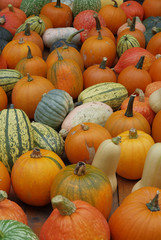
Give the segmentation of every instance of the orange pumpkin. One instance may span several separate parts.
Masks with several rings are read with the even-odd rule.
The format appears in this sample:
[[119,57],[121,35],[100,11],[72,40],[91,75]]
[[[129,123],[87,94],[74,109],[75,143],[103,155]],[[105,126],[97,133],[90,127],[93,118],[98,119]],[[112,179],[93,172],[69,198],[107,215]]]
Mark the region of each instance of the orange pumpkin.
[[161,110],[155,115],[152,125],[152,136],[155,142],[161,142],[161,123],[160,125],[161,121]]
[[[100,212],[94,207],[90,204],[84,201],[80,200],[71,201],[61,195],[56,195],[52,200],[52,205],[54,209],[51,214],[42,226],[40,234],[40,240],[53,240],[55,239],[60,240],[65,239],[63,240],[68,240],[73,238],[73,232],[76,240],[80,240],[87,239],[91,240],[96,239],[103,239],[110,240],[110,231],[109,226],[106,220]],[[64,234],[64,227],[65,229],[65,237]],[[66,229],[66,223],[68,226]],[[73,224],[74,221],[74,226]]]
[[145,19],[152,16],[161,16],[161,1],[159,0],[152,0],[154,1],[148,0],[144,0],[143,4],[142,5],[144,12],[144,19]]
[[12,169],[11,178],[13,189],[18,198],[23,202],[30,205],[35,206],[43,206],[50,203],[50,191],[51,185],[55,177],[61,169],[65,167],[65,165],[62,160],[57,154],[50,150],[34,148],[34,150],[29,151],[20,156],[16,161]]
[[107,59],[106,66],[111,67],[115,59],[116,53],[116,46],[112,39],[109,37],[102,36],[100,31],[99,31],[97,36],[92,36],[86,39],[83,43],[81,47],[80,52],[82,56],[84,63],[85,68],[87,68],[92,65],[101,63],[103,57],[106,57]]
[[118,82],[119,83],[123,85],[127,88],[128,92],[129,95],[133,93],[137,87],[138,88],[140,89],[144,92],[147,85],[152,82],[151,76],[150,75],[146,70],[142,69],[143,63],[145,57],[143,56],[142,56],[136,65],[137,66],[131,65],[123,69],[119,75],[117,80]]
[[11,185],[11,181],[9,173],[7,169],[4,164],[0,161],[0,190],[2,190],[6,192],[8,194],[9,194]]
[[112,205],[112,201],[113,197],[112,190],[110,182],[108,178],[103,171],[98,168],[83,162],[79,162],[76,164],[71,164],[67,166],[58,173],[55,177],[52,184],[50,192],[50,197],[51,199],[57,195],[62,195],[72,201],[77,200],[82,200],[87,202],[98,209],[104,216],[107,219],[110,213]]
[[122,138],[121,139],[120,145],[121,149],[120,158],[117,167],[117,174],[124,178],[132,180],[140,179],[142,175],[143,170],[146,157],[147,154],[150,148],[154,143],[154,141],[152,137],[148,134],[143,131],[139,130],[134,129],[136,128],[130,128],[132,129],[123,132],[118,135]]
[[151,53],[154,55],[161,53],[160,49],[161,41],[161,32],[157,32],[159,33],[154,34],[150,39],[148,42],[146,49]]
[[2,55],[6,60],[8,68],[13,69],[15,68],[17,64],[22,58],[26,57],[28,52],[28,47],[26,46],[30,46],[32,53],[33,56],[37,56],[42,57],[42,52],[38,45],[37,45],[33,42],[29,41],[25,41],[22,39],[18,39],[20,40],[13,40],[7,43],[7,45],[3,48],[2,53]]
[[137,130],[141,130],[149,134],[151,133],[151,130],[150,125],[146,118],[141,114],[137,112],[133,112],[133,104],[135,96],[136,95],[131,95],[129,100],[128,105],[126,110],[119,110],[111,114],[107,120],[105,124],[105,128],[108,130],[112,137],[114,137],[118,135],[122,132],[130,129],[131,128],[136,128]]
[[149,97],[154,91],[159,89],[160,87],[161,89],[161,81],[155,81],[157,82],[153,82],[147,85],[145,91],[145,97]]
[[7,69],[7,64],[5,58],[1,55],[2,51],[0,46],[0,69]]
[[8,100],[7,94],[6,93],[2,87],[0,87],[0,111],[6,108],[7,108]]
[[144,11],[143,7],[142,6],[139,2],[128,0],[130,1],[123,2],[120,6],[125,13],[127,17],[127,18],[131,19],[136,16],[138,16],[141,20],[142,21],[143,21]]
[[6,198],[8,197],[6,192],[1,190],[0,191],[0,220],[5,220],[9,219],[18,221],[23,223],[27,225],[28,223],[27,216],[21,207],[15,202],[8,199]]
[[160,81],[161,81],[160,77],[161,73],[161,58],[159,58],[155,60],[150,67],[149,72],[150,75],[153,82]]
[[55,88],[51,82],[47,79],[43,77],[39,76],[33,76],[35,75],[30,76],[28,73],[27,76],[25,76],[18,81],[14,86],[13,90],[12,91],[12,104],[13,102],[15,108],[21,109],[27,114],[30,119],[34,119],[34,114],[37,106],[43,94],[46,93]]
[[72,163],[76,163],[80,161],[90,164],[91,164],[96,151],[102,141],[106,140],[111,138],[111,136],[107,130],[103,127],[95,123],[87,122],[89,123],[85,123],[79,124],[72,128],[69,132],[65,140],[65,152],[69,161]]
[[107,82],[116,82],[117,79],[115,74],[112,70],[112,69],[106,66],[107,59],[108,58],[104,57],[100,65],[96,64],[89,67],[83,72],[83,79],[84,89],[98,83]]
[[17,16],[22,21],[22,25],[24,23],[27,17],[24,11],[19,8],[15,7],[10,3],[9,3],[7,7],[3,9],[2,9],[0,13],[2,14],[8,12],[10,13],[11,12],[15,14],[15,16]]
[[21,4],[22,0],[1,0],[0,3],[0,9],[3,9],[7,7],[9,3],[10,4],[11,4],[15,7],[19,8]]

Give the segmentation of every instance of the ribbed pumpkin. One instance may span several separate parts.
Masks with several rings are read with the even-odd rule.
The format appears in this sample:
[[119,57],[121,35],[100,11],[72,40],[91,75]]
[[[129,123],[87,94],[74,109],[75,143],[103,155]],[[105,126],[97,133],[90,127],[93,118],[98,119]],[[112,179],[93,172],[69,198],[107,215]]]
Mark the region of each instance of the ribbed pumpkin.
[[[108,224],[106,220],[100,212],[99,210],[98,210],[90,204],[84,201],[80,200],[71,201],[61,195],[56,195],[51,201],[54,209],[51,214],[42,226],[40,234],[40,240],[53,240],[55,239],[60,240],[64,239],[65,240],[73,239],[74,240],[82,240],[86,239],[91,240],[95,239],[110,240],[110,230]],[[66,223],[68,226],[66,229]],[[74,221],[74,226],[73,224]],[[74,237],[73,235],[74,232]]]
[[8,194],[9,194],[11,185],[11,182],[10,175],[7,169],[4,164],[0,161],[0,180],[1,178],[0,185],[0,189],[4,191]]
[[142,174],[146,157],[147,154],[150,148],[154,143],[154,141],[152,137],[148,134],[143,131],[139,130],[136,130],[136,128],[132,128],[129,130],[125,131],[121,133],[118,134],[121,138],[120,146],[121,148],[120,158],[117,167],[117,174],[124,178],[131,180],[141,179]]
[[38,147],[38,148],[50,150],[54,152],[58,155],[60,156],[63,154],[64,150],[64,141],[61,135],[55,130],[49,126],[39,122],[35,122],[33,121],[31,122],[31,126],[33,130],[34,147]]
[[44,149],[34,148],[34,149],[23,154],[18,158],[13,167],[11,174],[11,178],[13,189],[19,199],[23,202],[30,205],[35,206],[43,206],[50,203],[50,191],[51,185],[55,177],[61,169],[65,167],[65,165],[61,158],[57,154],[52,151]]
[[83,77],[82,72],[78,64],[78,63],[71,59],[65,58],[67,59],[63,59],[63,58],[57,49],[58,59],[58,60],[50,66],[50,67],[47,72],[47,79],[49,79],[56,89],[60,89],[65,91],[69,93],[73,99],[76,99],[83,89]]
[[0,132],[0,159],[4,164],[7,168],[10,173],[12,171],[11,170],[16,160],[24,153],[29,150],[33,148],[33,139],[31,126],[29,118],[27,116],[23,110],[13,108],[13,105],[11,105],[10,108],[0,111],[0,127],[1,125]]
[[144,19],[147,19],[148,17],[155,16],[161,16],[161,4],[160,0],[156,0],[150,1],[151,0],[146,0],[143,2],[143,6],[142,4],[144,11]]
[[1,240],[5,240],[7,237],[7,240],[17,240],[18,238],[22,240],[38,240],[38,237],[33,231],[30,227],[23,223],[15,220],[0,220],[0,226]]
[[2,87],[0,87],[0,111],[6,108],[7,108],[8,100],[7,94],[6,93]]
[[82,163],[84,162],[80,162],[76,164],[72,164],[67,166],[58,173],[55,177],[51,187],[50,195],[51,199],[57,195],[62,195],[72,201],[77,200],[82,200],[87,202],[98,209],[104,216],[107,219],[110,213],[112,205],[112,200],[113,198],[111,185],[108,178],[103,171],[95,167],[88,164]]
[[137,130],[141,130],[147,133],[148,134],[152,133],[151,132],[150,124],[149,123],[143,115],[137,112],[133,112],[133,103],[135,96],[136,95],[131,95],[129,101],[128,105],[126,110],[119,110],[111,114],[109,118],[107,120],[105,124],[105,128],[108,130],[112,137],[114,137],[118,135],[122,132],[130,129],[131,128],[136,128]]
[[8,199],[8,196],[6,192],[2,190],[0,190],[0,220],[10,219],[15,220],[16,220],[23,223],[27,225],[28,223],[27,216],[24,211],[17,203],[13,201]]
[[111,136],[107,130],[103,127],[98,124],[90,122],[85,122],[87,123],[82,123],[77,125],[70,130],[65,140],[65,152],[69,161],[72,163],[76,163],[80,161],[90,164],[92,163],[95,154],[98,148],[102,141],[106,140],[111,138]]
[[38,104],[34,114],[34,119],[35,121],[43,123],[52,127],[55,129],[58,129],[66,116],[74,107],[74,104],[73,99],[66,91],[58,89],[54,89],[50,91],[42,96],[42,98]]
[[33,74],[31,77],[28,73],[27,76],[25,76],[16,83],[12,91],[12,102],[16,108],[22,109],[27,115],[30,119],[33,119],[34,118],[34,114],[37,106],[42,97],[42,95],[46,93],[55,88],[51,82],[47,79],[43,77],[39,76],[34,76]]

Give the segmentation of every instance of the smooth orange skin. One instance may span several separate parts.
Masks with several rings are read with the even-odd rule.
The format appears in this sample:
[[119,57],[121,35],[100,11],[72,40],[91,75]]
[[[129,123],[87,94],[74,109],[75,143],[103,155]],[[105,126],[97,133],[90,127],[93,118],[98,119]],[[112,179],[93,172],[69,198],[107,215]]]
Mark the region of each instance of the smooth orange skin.
[[0,161],[0,190],[2,190],[6,192],[8,194],[9,194],[11,185],[11,181],[9,173],[7,169],[4,164]]
[[8,100],[7,94],[6,93],[2,87],[0,87],[0,111],[7,108]]
[[156,90],[159,90],[157,89],[161,88],[161,81],[155,81],[157,82],[153,82],[149,84],[148,84],[145,90],[145,96],[148,97]]

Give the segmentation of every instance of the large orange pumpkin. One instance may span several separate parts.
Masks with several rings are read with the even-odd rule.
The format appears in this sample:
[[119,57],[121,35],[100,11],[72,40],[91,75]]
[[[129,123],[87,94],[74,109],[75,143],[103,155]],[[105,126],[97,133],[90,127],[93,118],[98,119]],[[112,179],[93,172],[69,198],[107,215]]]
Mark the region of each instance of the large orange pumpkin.
[[11,178],[13,189],[18,198],[23,202],[30,205],[35,206],[43,206],[50,203],[50,191],[51,185],[55,177],[61,169],[65,167],[65,165],[61,158],[57,154],[50,150],[34,148],[34,150],[29,151],[20,156],[16,161],[12,169]]
[[160,74],[161,76],[161,59],[160,57],[154,61],[150,67],[149,72],[150,75],[153,82],[160,81],[161,81]]
[[161,142],[161,110],[155,115],[152,125],[152,136],[155,142]]
[[152,0],[154,1],[148,0],[144,0],[143,4],[142,5],[144,12],[144,19],[145,19],[152,16],[161,16],[161,1],[159,0]]
[[2,87],[0,85],[0,111],[6,108],[7,108],[8,100],[7,94],[6,93]]
[[50,194],[51,199],[57,195],[62,195],[66,197],[71,201],[76,200],[82,200],[87,202],[98,209],[104,216],[107,219],[110,213],[112,205],[112,198],[113,200],[112,190],[110,182],[108,178],[103,171],[98,168],[88,164],[81,162],[76,163],[78,164],[71,164],[67,166],[58,173],[55,177],[52,184]]
[[2,190],[6,192],[8,194],[9,194],[11,185],[11,182],[10,175],[7,169],[4,164],[0,161],[0,190]]

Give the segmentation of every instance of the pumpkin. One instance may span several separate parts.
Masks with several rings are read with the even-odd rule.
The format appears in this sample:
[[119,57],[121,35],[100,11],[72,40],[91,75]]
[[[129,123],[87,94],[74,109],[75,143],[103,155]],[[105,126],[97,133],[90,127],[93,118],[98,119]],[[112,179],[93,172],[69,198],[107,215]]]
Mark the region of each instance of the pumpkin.
[[67,135],[66,139],[65,140],[65,152],[68,159],[70,163],[76,163],[80,161],[90,164],[92,163],[95,153],[101,142],[107,139],[111,138],[111,136],[107,130],[103,127],[95,123],[90,122],[87,122],[76,125],[76,126],[71,128]]
[[8,43],[4,48],[2,52],[2,55],[6,60],[8,68],[13,69],[15,68],[17,64],[22,58],[26,57],[28,52],[28,47],[26,46],[30,46],[32,53],[33,56],[37,56],[42,57],[42,52],[38,46],[34,42],[28,41],[21,39],[17,40],[13,40]]
[[143,131],[139,130],[136,130],[136,128],[132,128],[129,130],[125,131],[121,133],[118,134],[121,138],[121,140],[120,144],[121,150],[120,157],[117,168],[117,174],[124,178],[131,180],[135,180],[141,178],[143,170],[146,157],[148,152],[150,148],[154,143],[154,141],[152,137],[148,134]]
[[87,202],[98,209],[104,216],[107,219],[111,211],[113,195],[112,194],[112,189],[108,178],[103,171],[91,165],[87,164],[83,162],[79,162],[76,164],[71,164],[67,166],[58,173],[55,177],[51,187],[50,196],[51,199],[57,195],[62,195],[72,201],[77,200],[82,200]]
[[114,5],[106,5],[100,9],[99,13],[104,19],[106,23],[106,27],[110,29],[114,35],[117,34],[118,29],[121,25],[125,23],[127,19],[125,12],[118,6],[117,1],[113,0],[112,0],[114,3]]
[[135,1],[127,1],[123,3],[120,6],[120,7],[125,13],[127,17],[127,18],[131,19],[136,16],[138,16],[141,20],[142,22],[144,15],[144,11],[143,6],[139,3]]
[[32,120],[31,125],[33,132],[34,147],[50,150],[54,152],[58,155],[60,156],[63,154],[64,150],[64,141],[61,135],[55,130],[49,126],[39,122],[35,122],[33,121]]
[[[106,5],[114,5],[115,3],[113,1],[109,0],[101,0],[101,7],[105,6]],[[119,6],[123,3],[123,0],[117,0],[118,7]]]
[[[0,50],[0,69],[7,69],[7,64],[5,59],[1,54],[1,53],[3,49],[1,45]],[[5,41],[4,39],[3,41]],[[7,45],[7,42],[6,43]]]
[[[61,2],[69,6],[71,9],[72,10],[73,5],[73,1],[75,0],[61,0]],[[52,2],[56,2],[58,0],[52,0]]]
[[19,8],[21,4],[22,0],[1,0],[0,5],[0,9],[4,9],[5,8],[9,5],[7,4],[11,4],[15,7]]
[[7,41],[8,42],[12,40],[13,38],[13,36],[10,31],[1,26],[0,27],[0,39],[3,39]]
[[161,109],[161,103],[160,105],[161,97],[161,88],[159,88],[159,89],[155,91],[150,95],[149,100],[149,104],[152,110],[156,113],[160,111]]
[[27,16],[27,17],[33,14],[37,15],[39,14],[41,10],[44,5],[50,2],[50,0],[21,0],[21,2],[20,9],[24,11]]
[[116,54],[116,46],[112,39],[108,37],[102,36],[100,31],[99,31],[97,36],[92,36],[87,39],[83,43],[80,50],[80,53],[83,59],[85,68],[87,68],[95,64],[100,64],[102,60],[103,56],[107,58],[106,66],[111,67],[114,61]]
[[5,91],[1,86],[0,88],[0,111],[7,108],[8,100],[8,99],[7,95]]
[[72,20],[73,20],[72,16],[72,12],[71,8],[67,5],[60,2],[62,1],[58,0],[57,1],[56,3],[52,2],[50,2],[44,5],[41,9],[40,14],[45,15],[50,19],[53,25],[53,28],[66,27],[70,27],[72,24]]
[[148,43],[146,47],[147,50],[154,55],[159,54],[157,53],[161,53],[159,50],[160,49],[161,39],[160,41],[161,36],[161,32],[156,33],[153,37],[152,36]]
[[140,113],[136,112],[133,112],[133,104],[135,96],[136,95],[131,95],[129,100],[128,105],[126,110],[119,110],[115,112],[113,112],[107,120],[105,124],[105,128],[108,130],[112,137],[114,137],[118,135],[122,132],[130,129],[131,128],[136,128],[137,130],[141,130],[148,134],[152,133],[151,132],[150,124],[149,123],[145,117]]
[[55,177],[61,169],[65,167],[65,165],[61,158],[57,154],[52,151],[44,149],[34,148],[34,149],[23,154],[18,158],[13,167],[11,174],[11,178],[13,189],[19,199],[23,202],[30,205],[35,206],[43,206],[50,203],[50,191],[51,185]]
[[34,119],[35,121],[43,123],[49,126],[55,128],[53,129],[58,129],[66,116],[74,107],[74,104],[73,99],[66,91],[58,89],[55,89],[51,90],[42,96],[42,98],[38,104],[34,114]]
[[42,95],[55,88],[51,82],[45,78],[40,76],[36,76],[27,74],[27,76],[24,76],[21,80],[16,83],[12,91],[12,103],[14,104],[15,108],[22,109],[27,115],[30,119],[33,119],[36,108],[38,104],[41,99]]
[[153,17],[157,16],[161,16],[161,10],[160,12],[161,6],[161,2],[158,0],[149,1],[151,0],[145,0],[143,3],[142,8],[143,6],[144,14],[144,19],[147,19],[148,17],[155,16]]
[[153,82],[149,84],[148,84],[145,90],[145,97],[149,97],[152,93],[160,88],[161,88],[161,81],[155,81],[157,82]]
[[23,58],[19,61],[15,67],[15,71],[16,70],[23,74],[23,76],[26,76],[28,74],[32,75],[39,76],[46,78],[47,74],[47,64],[45,60],[42,57],[38,56],[33,56],[31,52],[30,46],[26,46],[28,47],[28,51],[27,56]]
[[12,171],[11,170],[15,162],[21,155],[27,151],[28,151],[33,148],[33,139],[31,126],[30,121],[28,117],[23,110],[17,109],[16,109],[11,103],[10,108],[1,110],[0,113],[0,140],[1,138],[0,145],[0,161],[2,161],[7,168],[10,173]]
[[133,65],[127,67],[123,69],[119,75],[117,80],[118,82],[119,83],[125,86],[128,91],[128,93],[129,95],[133,93],[137,87],[138,88],[140,89],[144,92],[147,85],[152,82],[151,76],[150,75],[146,70],[142,69],[143,63],[145,57],[143,55],[135,66]]
[[[54,209],[50,215],[44,223],[41,229],[40,236],[40,240],[54,240],[55,237],[58,240],[64,239],[65,240],[71,239],[80,240],[88,239],[91,240],[98,238],[105,240],[110,240],[110,231],[109,226],[106,220],[100,212],[94,207],[90,204],[84,201],[80,200],[71,201],[61,195],[56,195],[58,196],[53,197],[51,201]],[[74,227],[72,222],[74,221]],[[66,228],[66,224],[69,226]],[[94,228],[91,226],[97,226]],[[70,221],[67,223],[68,219]],[[78,230],[79,227],[79,232]]]
[[80,1],[78,0],[74,0],[73,3],[72,11],[74,16],[74,18],[81,12],[87,10],[93,10],[97,12],[101,9],[101,1],[99,0],[84,0]]
[[47,15],[39,14],[39,17],[42,19],[45,24],[45,30],[51,28],[53,28],[53,24],[49,17],[45,16]]
[[112,70],[112,69],[106,66],[107,58],[105,57],[104,56],[100,65],[98,64],[93,65],[87,68],[83,73],[83,81],[84,89],[96,84],[106,82],[116,82],[117,79],[115,74]]
[[[158,240],[161,238],[161,232],[158,224],[160,223],[160,202],[161,200],[159,195],[160,189],[153,187],[145,187],[130,194],[125,198],[123,202],[116,210],[112,215],[109,221],[109,224],[111,232],[111,236],[113,240],[136,239],[140,240],[143,239],[149,240],[153,239]],[[158,231],[155,231],[157,227]]]
[[154,61],[150,67],[149,72],[150,75],[153,82],[160,81],[161,80],[160,77],[160,72],[161,62],[161,58],[160,57]]
[[[155,114],[151,107],[149,103],[149,97],[147,97],[145,96],[143,91],[142,90],[137,88],[134,92],[134,94],[138,94],[139,95],[135,97],[133,105],[133,110],[142,114],[148,121],[150,125],[152,124]],[[130,97],[126,98],[122,103],[121,106],[121,110],[127,108],[128,102]]]
[[50,67],[47,71],[47,79],[49,79],[56,89],[60,89],[65,91],[69,93],[73,99],[76,99],[83,89],[83,77],[82,72],[78,64],[78,63],[71,59],[65,58],[67,59],[63,59],[63,58],[57,49],[58,59],[58,60],[50,66]]
[[28,223],[27,216],[21,207],[15,202],[8,199],[8,196],[6,192],[2,190],[0,190],[0,220],[10,219],[18,221],[23,223],[27,225]]
[[20,9],[15,7],[14,8],[12,4],[7,4],[9,5],[5,8],[1,10],[1,13],[11,12],[15,14],[17,17],[21,19],[22,23],[24,23],[26,19],[27,18],[25,12]]
[[161,142],[161,129],[160,125],[161,119],[161,110],[155,115],[152,125],[152,136],[155,142]]
[[10,175],[7,169],[4,164],[0,161],[0,190],[2,190],[6,192],[8,194],[9,194],[11,185],[11,182]]

